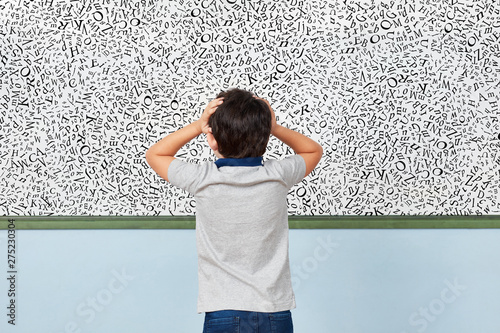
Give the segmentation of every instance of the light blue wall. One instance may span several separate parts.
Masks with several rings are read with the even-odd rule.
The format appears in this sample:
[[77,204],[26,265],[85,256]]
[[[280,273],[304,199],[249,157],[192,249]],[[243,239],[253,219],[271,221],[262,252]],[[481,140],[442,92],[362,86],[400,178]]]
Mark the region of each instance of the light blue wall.
[[[500,230],[449,230],[290,230],[292,272],[298,307],[292,312],[297,333],[359,333],[470,332],[500,333]],[[195,238],[193,230],[57,230],[38,231],[19,230],[17,234],[18,250],[17,315],[15,328],[7,324],[7,281],[4,277],[0,283],[1,320],[0,329],[2,333],[18,332],[59,333],[78,332],[101,333],[161,333],[201,332],[203,316],[196,314],[196,296],[197,292]],[[4,229],[0,234],[0,253],[7,253],[7,233]],[[1,255],[0,266],[2,276],[6,275],[6,255]]]

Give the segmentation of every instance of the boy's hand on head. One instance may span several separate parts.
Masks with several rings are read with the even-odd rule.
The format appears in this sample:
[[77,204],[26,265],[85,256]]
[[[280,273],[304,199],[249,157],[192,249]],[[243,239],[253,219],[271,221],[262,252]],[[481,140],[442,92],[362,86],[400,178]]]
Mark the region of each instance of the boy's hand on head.
[[255,96],[255,98],[259,99],[265,102],[268,106],[271,113],[271,134],[273,134],[275,129],[277,126],[276,118],[275,113],[270,104],[267,100],[259,97]]
[[293,149],[295,153],[303,157],[306,165],[306,171],[304,177],[308,175],[316,166],[319,162],[323,153],[323,149],[317,142],[300,133],[279,125],[277,124],[275,114],[270,104],[267,100],[255,96],[255,98],[263,100],[268,106],[271,113],[272,119],[271,134]]
[[200,122],[201,132],[205,134],[210,133],[211,129],[208,124],[209,119],[211,115],[215,112],[218,106],[223,103],[223,98],[218,98],[209,102],[202,114],[199,120]]

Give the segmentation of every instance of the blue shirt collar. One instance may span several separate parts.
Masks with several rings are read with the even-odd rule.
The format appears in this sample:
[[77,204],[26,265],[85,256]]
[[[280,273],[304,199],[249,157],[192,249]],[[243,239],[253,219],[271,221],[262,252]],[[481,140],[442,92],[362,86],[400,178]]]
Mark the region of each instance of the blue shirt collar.
[[215,161],[215,163],[218,169],[219,168],[225,166],[245,166],[249,167],[254,166],[262,166],[263,164],[263,158],[261,155],[260,157],[256,157],[236,158],[221,158]]

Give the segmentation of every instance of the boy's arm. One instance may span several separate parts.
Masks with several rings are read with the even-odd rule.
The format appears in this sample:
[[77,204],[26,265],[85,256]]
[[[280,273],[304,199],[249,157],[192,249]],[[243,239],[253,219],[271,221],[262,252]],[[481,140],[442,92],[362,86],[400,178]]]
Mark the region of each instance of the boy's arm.
[[313,140],[302,134],[277,124],[272,129],[271,133],[280,140],[294,150],[295,153],[303,157],[305,161],[306,167],[306,172],[304,177],[308,175],[316,166],[319,162],[321,158],[323,153],[323,149],[318,143]]
[[264,100],[268,105],[272,115],[272,123],[271,134],[293,149],[296,154],[300,155],[304,158],[306,166],[306,172],[304,177],[308,175],[316,166],[319,162],[323,153],[323,148],[318,143],[306,136],[300,133],[282,126],[276,123],[275,114],[268,101]]
[[149,148],[146,152],[146,159],[148,163],[155,172],[164,179],[168,181],[168,169],[171,162],[175,159],[175,155],[181,147],[202,133],[209,133],[208,120],[215,111],[218,105],[222,104],[222,99],[215,99],[208,104],[200,118],[192,123],[168,135]]

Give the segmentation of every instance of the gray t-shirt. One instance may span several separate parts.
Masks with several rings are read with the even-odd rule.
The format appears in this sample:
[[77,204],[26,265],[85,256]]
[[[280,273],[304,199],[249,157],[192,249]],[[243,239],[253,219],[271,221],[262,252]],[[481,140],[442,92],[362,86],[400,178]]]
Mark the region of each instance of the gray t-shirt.
[[212,162],[193,164],[177,159],[171,162],[168,172],[168,180],[174,185],[191,193],[196,200],[196,233],[198,257],[198,278],[199,284],[198,313],[222,310],[238,310],[264,312],[273,312],[289,310],[295,308],[295,302],[291,281],[288,252],[288,214],[286,196],[291,187],[302,180],[306,170],[305,161],[299,154],[280,160],[267,160],[260,166],[223,166],[219,168]]

